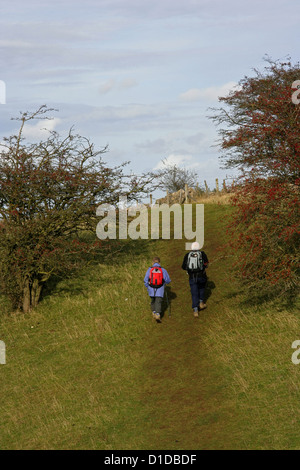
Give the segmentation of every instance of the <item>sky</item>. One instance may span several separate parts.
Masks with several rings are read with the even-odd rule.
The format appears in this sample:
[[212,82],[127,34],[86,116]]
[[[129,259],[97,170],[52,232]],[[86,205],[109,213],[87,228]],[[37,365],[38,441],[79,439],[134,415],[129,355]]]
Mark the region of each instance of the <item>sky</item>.
[[112,166],[130,161],[129,168],[137,174],[161,167],[162,159],[197,172],[200,186],[206,181],[212,189],[215,185],[215,179],[234,178],[235,171],[221,168],[216,125],[207,117],[213,113],[208,108],[219,107],[218,96],[225,96],[245,76],[254,75],[254,69],[264,70],[266,55],[277,61],[290,56],[293,63],[299,61],[300,1],[296,0],[87,0],[25,0],[0,0],[0,140],[16,131],[18,122],[10,119],[25,111],[34,111],[44,104],[59,111],[52,112],[53,121],[29,123],[24,135],[30,141],[41,138],[46,133],[40,129],[45,126],[65,136],[73,125],[76,132],[91,139],[99,150],[108,145],[104,159]]

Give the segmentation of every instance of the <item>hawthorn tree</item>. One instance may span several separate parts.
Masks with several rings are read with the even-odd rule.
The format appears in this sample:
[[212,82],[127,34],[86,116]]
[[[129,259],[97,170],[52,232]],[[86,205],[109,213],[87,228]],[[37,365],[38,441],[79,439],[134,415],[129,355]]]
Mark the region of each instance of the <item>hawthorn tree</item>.
[[255,70],[255,77],[244,77],[239,83],[239,87],[230,92],[228,96],[218,99],[225,106],[214,110],[215,114],[211,117],[221,128],[219,132],[221,137],[222,159],[225,168],[239,168],[240,178],[236,185],[233,201],[236,208],[229,230],[231,240],[230,245],[238,254],[236,265],[240,274],[250,288],[277,293],[291,292],[299,287],[299,193],[300,171],[300,106],[292,102],[293,83],[300,78],[300,64],[293,65],[290,61],[282,63],[268,59],[263,72]]
[[18,134],[4,139],[0,149],[0,289],[11,299],[13,307],[27,312],[37,305],[44,285],[54,273],[65,272],[76,265],[79,253],[101,250],[101,241],[95,238],[93,243],[84,243],[77,234],[83,231],[92,231],[95,235],[96,217],[96,207],[102,203],[116,204],[122,194],[135,199],[148,191],[152,181],[151,175],[125,175],[124,170],[126,163],[116,167],[110,167],[101,159],[107,148],[97,151],[89,140],[70,131],[66,137],[62,138],[54,131],[50,132],[48,138],[37,143],[26,143],[23,134],[25,123],[34,119],[48,119],[47,114],[50,110],[43,104],[35,113],[22,113],[20,119],[20,128]]
[[159,182],[160,187],[167,190],[171,193],[179,191],[180,189],[184,189],[186,183],[190,187],[194,188],[197,186],[198,178],[197,172],[183,167],[180,167],[176,164],[167,163],[166,159],[162,160],[163,165],[162,169],[158,170],[157,174],[157,178]]

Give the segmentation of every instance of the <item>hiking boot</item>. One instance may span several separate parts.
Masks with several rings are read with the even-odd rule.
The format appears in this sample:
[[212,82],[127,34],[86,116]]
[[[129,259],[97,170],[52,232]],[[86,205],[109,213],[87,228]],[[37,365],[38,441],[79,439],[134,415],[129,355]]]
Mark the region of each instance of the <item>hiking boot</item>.
[[199,305],[200,310],[204,309],[208,306],[203,302],[201,301]]
[[194,311],[193,314],[194,317],[197,318],[199,317],[199,315],[197,311]]
[[156,318],[156,312],[152,312],[152,315],[155,320]]
[[161,318],[159,313],[155,313],[154,319],[155,318],[157,322],[160,322]]

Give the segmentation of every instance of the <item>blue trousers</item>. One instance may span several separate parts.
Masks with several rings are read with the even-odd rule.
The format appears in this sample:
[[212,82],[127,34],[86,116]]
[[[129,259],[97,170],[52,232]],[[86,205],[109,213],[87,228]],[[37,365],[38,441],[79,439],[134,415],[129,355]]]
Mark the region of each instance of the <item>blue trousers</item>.
[[190,287],[191,291],[192,301],[192,307],[194,310],[198,309],[199,304],[201,301],[204,302],[205,294],[205,288],[207,280],[201,277],[201,278],[194,277],[190,277],[189,280]]

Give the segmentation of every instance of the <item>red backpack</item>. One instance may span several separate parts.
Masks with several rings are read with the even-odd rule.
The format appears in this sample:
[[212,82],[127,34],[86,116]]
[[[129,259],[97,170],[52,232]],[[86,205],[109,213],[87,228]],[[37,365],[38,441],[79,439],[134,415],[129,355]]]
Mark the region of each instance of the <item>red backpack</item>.
[[163,273],[162,268],[160,267],[153,267],[150,269],[149,278],[149,286],[154,288],[156,289],[160,287],[164,284]]

